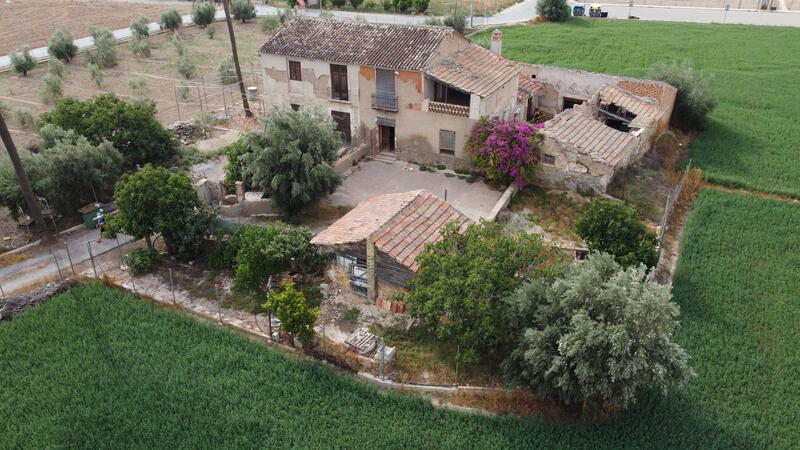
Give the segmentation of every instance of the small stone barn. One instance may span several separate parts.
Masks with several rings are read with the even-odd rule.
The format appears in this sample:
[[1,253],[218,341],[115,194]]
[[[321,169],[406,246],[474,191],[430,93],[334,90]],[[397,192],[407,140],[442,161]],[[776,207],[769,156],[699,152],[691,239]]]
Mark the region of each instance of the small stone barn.
[[355,292],[373,301],[379,298],[389,298],[393,293],[404,290],[407,282],[415,277],[418,269],[416,258],[423,250],[426,243],[434,242],[440,239],[439,231],[447,222],[456,221],[464,228],[473,221],[448,203],[427,191],[417,190],[409,192],[375,195],[365,200],[325,230],[311,240],[322,252],[335,254],[336,276],[342,284],[347,284]]

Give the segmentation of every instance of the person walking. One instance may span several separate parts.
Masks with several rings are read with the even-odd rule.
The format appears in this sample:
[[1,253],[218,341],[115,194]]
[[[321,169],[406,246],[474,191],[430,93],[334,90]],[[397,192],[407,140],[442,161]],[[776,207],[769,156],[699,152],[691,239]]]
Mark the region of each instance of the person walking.
[[97,242],[101,242],[105,228],[105,223],[104,210],[100,209],[95,218],[96,223],[96,227],[99,227],[100,231],[99,237],[97,241]]

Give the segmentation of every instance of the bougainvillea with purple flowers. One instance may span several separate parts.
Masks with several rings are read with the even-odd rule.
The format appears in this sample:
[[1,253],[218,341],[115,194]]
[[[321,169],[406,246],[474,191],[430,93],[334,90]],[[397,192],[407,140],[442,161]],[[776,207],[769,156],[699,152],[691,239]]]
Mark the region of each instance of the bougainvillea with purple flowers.
[[466,150],[472,161],[490,181],[499,181],[505,183],[513,182],[521,188],[531,181],[533,174],[539,166],[541,158],[540,145],[543,140],[543,136],[537,132],[543,128],[544,124],[532,124],[527,122],[503,121],[496,119],[490,119],[483,117],[474,125],[466,145]]

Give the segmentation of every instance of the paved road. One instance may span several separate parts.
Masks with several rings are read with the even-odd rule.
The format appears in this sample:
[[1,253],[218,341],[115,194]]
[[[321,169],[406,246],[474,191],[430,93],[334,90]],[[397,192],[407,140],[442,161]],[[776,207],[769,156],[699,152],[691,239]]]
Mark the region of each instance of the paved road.
[[[631,9],[630,14],[645,20],[709,23],[716,22],[743,24],[787,26],[800,26],[800,12],[766,12],[751,10],[732,10],[727,13],[720,9],[677,7],[647,7],[642,6]],[[476,26],[525,22],[535,16],[537,0],[526,0],[508,8],[493,16],[475,17],[474,22]],[[405,24],[418,24],[424,21],[426,17],[406,15],[332,11],[336,17],[353,19],[359,17],[369,22]],[[628,18],[629,10],[628,6],[612,5],[604,5],[603,9],[608,11],[611,18]],[[278,8],[262,5],[256,5],[258,16],[279,14]],[[93,40],[90,36],[74,40],[79,49],[85,49],[93,46]],[[130,38],[132,34],[129,28],[112,31],[117,40]],[[30,51],[34,58],[43,59],[47,57],[47,47],[40,47]],[[0,71],[7,70],[10,66],[10,57],[0,55]],[[151,23],[148,28],[152,31],[159,31],[158,23]],[[314,16],[319,15],[319,10],[308,10],[306,14]],[[184,23],[191,23],[191,17],[187,15],[183,17]],[[220,10],[216,15],[218,19],[224,19],[224,13]],[[131,0],[115,0],[123,3]],[[153,2],[169,4],[173,2],[157,2]]]
[[[104,239],[98,243],[99,229],[81,229],[66,236],[58,236],[55,244],[51,247],[37,246],[28,251],[30,257],[18,263],[0,268],[0,284],[6,294],[42,280],[50,280],[58,277],[58,268],[55,263],[53,255],[57,258],[60,267],[65,276],[71,272],[69,266],[69,257],[75,265],[89,260],[89,250],[86,242],[90,242],[92,254],[98,256],[115,249],[117,244],[115,239]],[[119,235],[120,245],[131,241],[130,237],[126,235]],[[69,250],[69,256],[64,243],[66,237]]]

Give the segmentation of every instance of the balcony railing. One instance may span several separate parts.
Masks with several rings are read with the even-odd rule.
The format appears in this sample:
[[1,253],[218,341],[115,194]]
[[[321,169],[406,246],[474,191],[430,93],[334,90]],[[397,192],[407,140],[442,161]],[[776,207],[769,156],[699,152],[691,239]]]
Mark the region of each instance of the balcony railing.
[[462,117],[469,117],[470,113],[470,106],[465,106],[452,104],[439,102],[429,101],[429,111],[443,114],[447,114]]
[[394,96],[390,96],[377,94],[372,94],[372,108],[380,110],[389,111],[395,112],[398,111],[398,97]]

